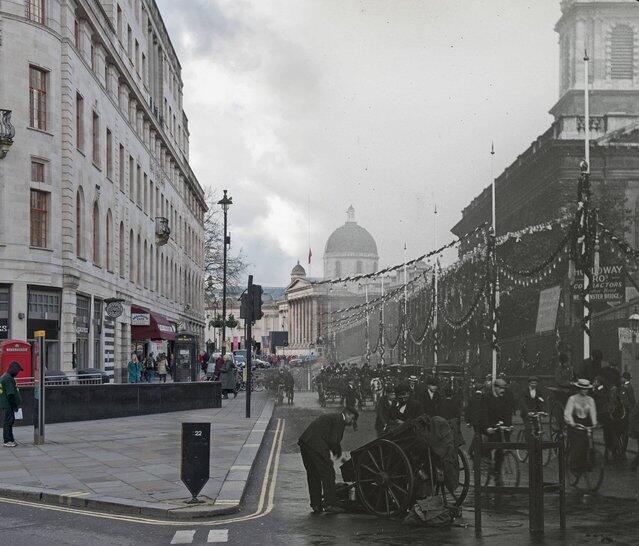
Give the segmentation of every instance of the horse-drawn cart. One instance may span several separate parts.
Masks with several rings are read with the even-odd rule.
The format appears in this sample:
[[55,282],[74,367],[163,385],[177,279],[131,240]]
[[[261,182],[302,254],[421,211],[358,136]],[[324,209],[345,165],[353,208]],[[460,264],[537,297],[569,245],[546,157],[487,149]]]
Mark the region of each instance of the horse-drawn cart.
[[356,501],[369,513],[389,517],[405,514],[414,504],[417,499],[439,495],[446,504],[460,506],[466,498],[470,485],[470,467],[466,454],[456,445],[453,432],[444,419],[422,416],[403,424],[381,437],[351,452],[351,459],[341,466],[342,476],[349,489],[354,489]]

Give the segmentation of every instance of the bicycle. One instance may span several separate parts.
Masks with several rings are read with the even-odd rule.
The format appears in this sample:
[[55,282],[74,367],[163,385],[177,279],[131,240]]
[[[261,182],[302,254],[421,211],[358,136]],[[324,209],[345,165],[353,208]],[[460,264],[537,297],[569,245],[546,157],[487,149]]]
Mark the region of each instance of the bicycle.
[[[502,486],[515,487],[519,485],[521,477],[519,462],[515,454],[512,450],[506,449],[501,450],[502,454],[502,460],[498,475],[496,467],[496,456],[498,449],[492,449],[489,456],[482,458],[482,473],[485,473],[486,477],[484,485],[489,486],[492,479],[495,485]],[[498,422],[494,427],[487,429],[489,431],[494,430],[499,431],[502,442],[505,442],[505,434],[514,431],[514,426],[505,426],[502,422]]]
[[288,387],[290,388],[286,388],[287,405],[288,404],[290,405],[293,404],[294,396],[294,388],[292,387]]
[[[586,433],[588,444],[585,455],[585,459],[581,468],[576,468],[578,461],[574,461],[578,457],[576,449],[575,451],[569,443],[566,457],[568,470],[570,475],[569,480],[570,485],[587,493],[596,493],[602,485],[604,476],[604,467],[602,459],[598,454],[594,443],[593,432],[596,427],[592,426],[588,427],[577,423],[573,428]],[[584,477],[585,487],[578,486],[582,477]],[[579,455],[584,455],[580,452]]]
[[[531,432],[540,437],[542,441],[548,441],[549,435],[542,427],[541,419],[550,415],[548,413],[540,411],[541,412],[531,412],[527,414],[531,421]],[[543,466],[548,466],[552,458],[553,449],[544,449],[542,453],[542,462]],[[519,461],[523,463],[527,462],[529,453],[527,449],[517,449],[516,454]],[[523,443],[527,443],[528,439],[527,428],[519,430],[516,441]]]

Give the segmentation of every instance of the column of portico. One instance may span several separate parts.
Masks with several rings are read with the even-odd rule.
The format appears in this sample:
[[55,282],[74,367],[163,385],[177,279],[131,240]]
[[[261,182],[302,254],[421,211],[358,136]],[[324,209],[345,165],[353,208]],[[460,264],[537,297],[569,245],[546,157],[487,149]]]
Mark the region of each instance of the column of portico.
[[308,298],[304,297],[303,302],[303,330],[302,328],[303,336],[302,341],[303,345],[306,345],[307,341],[307,325],[308,321],[307,310],[307,299]]

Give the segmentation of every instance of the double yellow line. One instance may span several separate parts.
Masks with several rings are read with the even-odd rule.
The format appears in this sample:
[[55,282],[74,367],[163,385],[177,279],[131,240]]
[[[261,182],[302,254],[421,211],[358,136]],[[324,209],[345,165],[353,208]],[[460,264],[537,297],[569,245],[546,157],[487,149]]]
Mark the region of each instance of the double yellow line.
[[[132,516],[109,514],[86,510],[52,505],[0,497],[0,503],[24,506],[103,519],[132,523],[161,526],[177,526],[181,527],[192,526],[215,526],[246,522],[266,516],[273,510],[281,450],[283,439],[285,424],[283,419],[278,419],[263,481],[257,509],[253,513],[242,516],[227,518],[218,518],[214,520],[204,521],[197,520],[189,521],[181,521],[154,519]],[[80,496],[73,494],[69,496]]]

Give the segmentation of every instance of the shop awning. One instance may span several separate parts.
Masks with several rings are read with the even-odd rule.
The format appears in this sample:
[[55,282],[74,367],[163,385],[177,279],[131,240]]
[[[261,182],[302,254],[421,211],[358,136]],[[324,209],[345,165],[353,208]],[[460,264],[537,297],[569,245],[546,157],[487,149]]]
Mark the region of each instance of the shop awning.
[[[175,331],[167,318],[160,314],[132,305],[131,310],[132,315],[136,315],[136,321],[147,324],[137,324],[133,323],[131,327],[131,336],[132,340],[140,341],[148,339],[153,340],[161,339],[163,340],[174,341],[175,337]],[[144,315],[149,315],[147,321]]]

